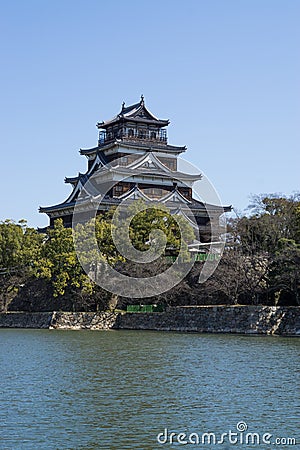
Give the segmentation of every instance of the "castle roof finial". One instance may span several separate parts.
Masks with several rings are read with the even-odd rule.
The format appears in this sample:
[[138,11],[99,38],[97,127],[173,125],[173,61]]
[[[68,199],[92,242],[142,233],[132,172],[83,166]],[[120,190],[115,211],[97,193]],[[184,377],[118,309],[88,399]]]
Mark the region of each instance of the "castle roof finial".
[[144,105],[144,97],[142,93],[141,98],[140,104],[143,105]]
[[122,104],[122,112],[124,110],[125,106],[125,101],[123,101]]

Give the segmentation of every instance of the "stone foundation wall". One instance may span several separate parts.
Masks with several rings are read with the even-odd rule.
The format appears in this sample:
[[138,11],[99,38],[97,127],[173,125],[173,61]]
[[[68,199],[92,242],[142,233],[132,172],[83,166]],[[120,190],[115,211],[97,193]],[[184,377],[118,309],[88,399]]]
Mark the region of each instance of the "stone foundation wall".
[[35,313],[23,312],[10,312],[8,313],[0,313],[0,328],[49,328],[51,323],[53,312],[39,312]]
[[120,317],[118,323],[118,328],[125,329],[134,329],[189,332],[222,333],[261,334],[300,335],[300,307],[279,307],[257,306],[200,306],[198,307],[185,307],[169,308],[165,313],[128,313]]
[[78,312],[28,313],[12,312],[0,315],[0,328],[37,328],[60,329],[72,329],[77,330],[84,329],[97,330],[120,329],[170,331],[213,333],[267,334],[294,336],[300,336],[300,307],[239,306],[201,306],[197,307],[182,307],[170,308],[162,313],[126,313],[122,314],[113,312]]
[[118,319],[119,313],[109,312],[101,312],[97,313],[93,312],[78,312],[74,313],[62,312],[53,312],[52,318],[49,329],[72,329],[77,330],[81,329],[100,330],[107,330],[115,327],[117,319]]

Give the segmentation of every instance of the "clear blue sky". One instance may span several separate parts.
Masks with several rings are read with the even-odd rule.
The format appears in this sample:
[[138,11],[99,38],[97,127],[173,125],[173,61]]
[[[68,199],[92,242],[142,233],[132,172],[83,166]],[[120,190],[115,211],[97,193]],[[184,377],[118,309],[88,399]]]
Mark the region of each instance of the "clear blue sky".
[[300,141],[300,2],[296,0],[224,0],[104,1],[34,0],[6,2],[2,0],[0,17],[1,99],[0,116],[1,146],[1,220],[26,218],[31,226],[45,226],[48,222],[47,216],[38,213],[38,207],[54,204],[66,199],[71,187],[64,184],[64,177],[86,171],[86,159],[78,154],[79,148],[93,147],[97,141],[96,122],[110,118],[118,112],[123,100],[128,104],[137,102],[143,92],[148,107],[157,116],[170,119],[169,142],[175,145],[187,145],[186,158],[205,172],[218,191],[224,204],[233,204],[239,211],[247,207],[250,193],[277,192],[289,194],[299,189]]

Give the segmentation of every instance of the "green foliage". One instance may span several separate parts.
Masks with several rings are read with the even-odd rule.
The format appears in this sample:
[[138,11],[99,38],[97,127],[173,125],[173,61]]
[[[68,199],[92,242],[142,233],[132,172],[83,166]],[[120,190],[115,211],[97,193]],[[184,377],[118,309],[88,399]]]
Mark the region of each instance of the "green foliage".
[[[118,262],[124,262],[124,258],[117,249],[113,240],[113,236],[116,226],[112,221],[113,209],[106,214],[97,216],[96,220],[77,226],[76,230],[65,228],[61,219],[55,221],[53,229],[48,229],[47,234],[41,234],[31,228],[27,227],[26,221],[21,221],[17,224],[10,220],[0,223],[0,275],[3,277],[21,271],[26,280],[30,277],[43,278],[51,281],[53,288],[54,296],[64,295],[67,288],[74,288],[90,294],[94,292],[95,285],[83,270],[78,260],[74,246],[72,232],[76,233],[77,239],[83,260],[87,267],[92,267],[94,261],[99,261],[99,251],[95,248],[94,233],[100,250],[100,259],[107,261],[110,265],[114,265]],[[143,251],[148,249],[151,245],[151,234],[154,229],[162,231],[167,237],[167,245],[178,251],[180,244],[180,235],[179,228],[175,220],[167,212],[151,208],[139,213],[130,223],[130,238],[136,249]],[[193,239],[193,232],[183,222],[182,226],[187,241]],[[137,205],[133,204],[127,211],[129,215],[135,212]]]
[[17,224],[9,220],[0,223],[0,265],[1,269],[11,269],[19,267],[22,263],[21,258],[21,252],[23,237],[23,230],[21,225]]
[[73,242],[72,229],[64,227],[61,219],[57,219],[54,224],[54,228],[48,230],[47,237],[43,245],[40,257],[36,263],[36,276],[51,280],[54,288],[54,296],[63,295],[67,286],[78,288],[82,288],[89,292],[92,292],[93,286],[89,279],[84,273],[78,261]]
[[22,220],[17,223],[9,220],[0,223],[0,309],[6,311],[9,303],[19,290],[23,284],[35,271],[35,264],[40,254],[43,238],[36,230],[28,227],[26,221]]
[[[129,237],[130,242],[136,250],[143,251],[149,251],[152,246],[153,250],[161,248],[165,248],[177,255],[181,249],[181,256],[188,258],[189,254],[187,245],[193,241],[195,237],[193,229],[181,215],[172,216],[167,209],[161,204],[158,209],[155,204],[146,205],[144,201],[140,200],[133,203],[117,215],[118,228],[117,229],[119,240],[126,243]],[[129,230],[129,236],[125,235],[127,227]]]
[[[262,274],[264,283],[264,291],[267,297],[270,293],[278,298],[286,292],[299,305],[300,285],[299,281],[300,265],[300,206],[299,195],[288,197],[272,195],[270,196],[262,195],[254,197],[251,207],[252,215],[239,218],[231,222],[230,230],[234,241],[241,254],[247,257],[248,262],[253,262],[252,266],[255,270],[251,276],[251,281],[258,277],[253,274]],[[252,286],[253,295],[262,294],[261,283],[256,286]],[[243,279],[241,283],[245,286],[247,280]],[[260,269],[258,270],[257,261],[260,261]]]
[[96,238],[99,249],[102,257],[111,265],[115,265],[117,261],[123,261],[124,259],[120,254],[117,249],[114,243],[113,238],[113,234],[115,226],[111,221],[111,215],[98,215],[96,219],[95,230]]
[[43,240],[43,236],[36,231],[35,229],[27,227],[27,224],[25,220],[20,220],[17,224],[11,220],[7,220],[0,223],[0,269],[2,273],[15,271],[16,272],[22,270],[31,274],[33,270],[34,266],[40,255]]
[[276,292],[287,292],[295,298],[296,304],[300,305],[300,245],[295,242],[295,240],[283,238],[278,241],[277,250],[270,267],[270,285],[274,290]]
[[[87,295],[105,298],[82,268],[78,260],[74,246],[73,233],[77,236],[83,260],[87,268],[87,272],[93,271],[93,264],[99,271],[98,262],[106,261],[113,266],[117,264],[124,273],[138,276],[153,275],[166,269],[165,250],[176,257],[180,253],[184,261],[189,259],[188,244],[195,239],[193,228],[180,216],[171,216],[167,209],[157,207],[139,201],[133,203],[125,209],[116,213],[117,220],[113,219],[113,210],[84,225],[78,225],[75,231],[65,228],[61,220],[56,220],[53,228],[42,234],[27,226],[26,220],[15,222],[8,220],[0,223],[0,302],[4,311],[11,297],[25,281],[34,278],[43,278],[51,282],[55,296],[63,295],[67,292],[82,292],[82,301],[88,308]],[[188,292],[192,296],[194,291],[200,295],[215,299],[219,295],[224,301],[236,303],[243,302],[253,303],[279,301],[283,297],[288,299],[289,304],[300,304],[300,197],[268,196],[255,196],[250,214],[230,221],[228,229],[235,250],[227,250],[215,274],[206,284],[202,285],[200,294],[196,285],[188,285],[185,281],[176,291]],[[160,259],[146,264],[130,263],[130,258],[124,258],[114,242],[114,237],[118,237],[120,242],[134,251],[151,252],[159,248],[164,249]],[[95,234],[99,249],[95,246]],[[173,292],[167,295],[177,295]]]
[[299,244],[300,242],[300,204],[299,195],[288,197],[271,195],[273,196],[262,195],[253,197],[253,202],[250,208],[255,213],[248,217],[244,217],[239,220],[239,228],[244,243],[253,247],[257,251],[266,251],[271,254],[275,254],[277,250],[278,244],[281,239],[288,239],[293,240]]

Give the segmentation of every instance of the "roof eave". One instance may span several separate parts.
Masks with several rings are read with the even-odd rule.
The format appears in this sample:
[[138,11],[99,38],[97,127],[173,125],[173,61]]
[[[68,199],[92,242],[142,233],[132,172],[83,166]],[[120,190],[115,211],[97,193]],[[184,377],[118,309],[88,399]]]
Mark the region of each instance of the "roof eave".
[[98,122],[95,126],[99,129],[105,129],[110,126],[116,123],[121,122],[134,122],[152,124],[161,127],[167,126],[171,123],[170,122],[167,118],[167,120],[161,119],[149,119],[133,117],[127,117],[122,116],[114,118],[108,121]]
[[75,177],[65,177],[64,182],[68,184],[76,184],[78,180],[79,176]]
[[46,207],[39,207],[39,213],[45,213],[47,214],[56,211],[62,210],[68,208],[72,208],[75,204],[75,202],[71,202],[69,203],[65,203],[52,206]]
[[81,149],[80,147],[79,153],[82,155],[87,155],[95,153],[100,148],[98,147],[92,147],[94,148],[85,149]]

